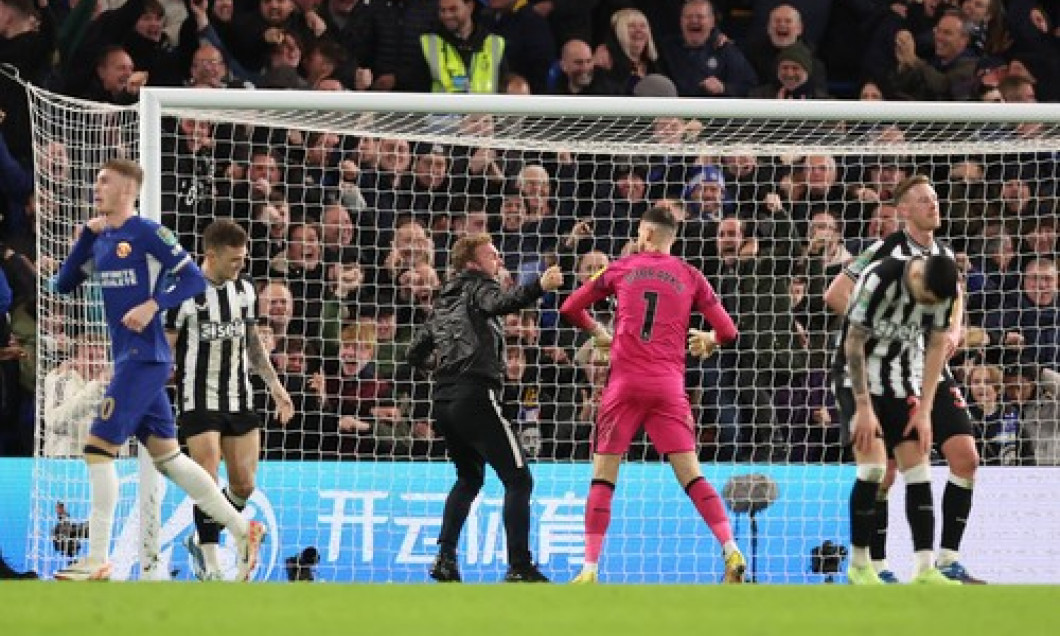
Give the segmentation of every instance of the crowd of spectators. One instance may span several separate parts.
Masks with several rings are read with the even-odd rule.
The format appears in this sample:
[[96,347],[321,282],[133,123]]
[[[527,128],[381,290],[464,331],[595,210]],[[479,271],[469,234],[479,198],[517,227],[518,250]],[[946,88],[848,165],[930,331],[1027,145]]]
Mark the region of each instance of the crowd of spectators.
[[[503,285],[520,285],[554,262],[569,272],[567,287],[505,323],[508,381],[502,407],[538,459],[585,459],[608,364],[555,314],[561,297],[624,252],[639,216],[651,205],[667,205],[683,223],[676,252],[703,270],[738,323],[742,336],[736,347],[688,370],[703,459],[812,462],[845,460],[827,384],[831,336],[838,324],[820,300],[831,276],[872,241],[901,227],[891,194],[903,177],[928,173],[939,190],[945,224],[940,233],[959,252],[968,292],[967,335],[954,363],[979,426],[984,462],[1060,464],[1056,201],[1060,154],[1044,152],[979,155],[858,156],[616,155],[504,149],[480,142],[499,122],[491,116],[468,116],[457,124],[468,142],[450,145],[188,119],[167,120],[163,145],[163,220],[193,253],[205,222],[222,215],[244,224],[252,238],[247,273],[257,283],[259,316],[277,367],[297,405],[295,422],[266,424],[266,456],[285,459],[426,458],[444,452],[429,423],[429,380],[403,362],[404,346],[430,314],[433,296],[446,276],[448,249],[461,234],[488,231],[504,256]],[[98,1],[0,0],[0,61],[17,69],[21,78],[62,94],[119,105],[133,104],[142,86],[185,86],[223,90],[258,88],[795,99],[1046,101],[1060,100],[1060,5],[1030,1],[736,0],[213,0],[130,0],[113,9]],[[74,331],[67,308],[50,299],[37,324],[38,278],[54,269],[54,259],[37,255],[37,219],[72,213],[62,189],[83,195],[92,177],[69,143],[32,144],[25,93],[17,83],[2,77],[0,156],[0,259],[12,292],[2,341],[52,361],[38,407],[36,355],[0,364],[0,454],[71,454],[90,412],[75,405],[90,401],[107,379],[98,342]],[[652,132],[660,143],[695,139],[702,123],[660,117]],[[1026,123],[993,133],[1027,137],[1046,134]],[[74,440],[33,441],[38,409],[44,434],[74,436]],[[894,126],[879,133],[900,141],[902,130]],[[640,443],[633,454],[649,459],[653,453]]]

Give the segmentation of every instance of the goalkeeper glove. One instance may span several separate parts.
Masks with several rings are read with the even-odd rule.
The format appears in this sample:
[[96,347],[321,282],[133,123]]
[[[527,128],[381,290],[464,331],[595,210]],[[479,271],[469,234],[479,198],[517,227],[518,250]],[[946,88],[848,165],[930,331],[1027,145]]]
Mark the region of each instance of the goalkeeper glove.
[[608,353],[612,343],[612,336],[604,327],[598,327],[593,331],[592,338],[593,346],[598,350],[604,353]]
[[592,354],[592,360],[599,361],[608,362],[610,358],[610,351],[612,343],[612,336],[604,327],[599,327],[594,330],[591,338]]
[[691,328],[688,339],[688,351],[692,355],[699,358],[706,358],[711,356],[717,348],[717,344],[714,331],[703,331]]

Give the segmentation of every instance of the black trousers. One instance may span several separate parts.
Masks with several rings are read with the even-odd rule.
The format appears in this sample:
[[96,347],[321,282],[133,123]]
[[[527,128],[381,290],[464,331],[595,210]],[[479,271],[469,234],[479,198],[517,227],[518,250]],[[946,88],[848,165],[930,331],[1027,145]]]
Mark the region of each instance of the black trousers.
[[458,385],[436,393],[433,408],[436,430],[443,436],[451,460],[456,468],[457,478],[445,503],[442,525],[438,541],[441,551],[453,554],[471,505],[483,485],[487,463],[496,472],[505,489],[503,516],[507,540],[509,564],[526,564],[531,562],[529,547],[530,502],[533,485],[532,476],[527,465],[525,451],[510,424],[503,416],[498,391],[479,385]]

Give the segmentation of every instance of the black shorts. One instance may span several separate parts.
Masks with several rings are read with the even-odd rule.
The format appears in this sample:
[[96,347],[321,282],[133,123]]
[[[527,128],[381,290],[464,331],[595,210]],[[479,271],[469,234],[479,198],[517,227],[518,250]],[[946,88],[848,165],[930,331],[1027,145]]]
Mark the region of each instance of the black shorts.
[[191,411],[180,414],[177,419],[179,439],[183,441],[196,435],[208,432],[218,432],[223,437],[237,437],[261,428],[261,419],[257,413],[249,412],[229,413],[205,411]]
[[[931,414],[933,443],[941,455],[941,446],[952,437],[960,435],[973,435],[973,425],[962,394],[956,380],[951,377],[943,377],[936,391]],[[854,410],[854,400],[852,389],[833,380],[833,389],[843,422],[840,433],[842,443],[847,446],[851,440],[850,426]]]
[[[887,397],[871,395],[873,409],[882,430],[888,457],[893,457],[893,450],[900,442],[917,440],[918,436],[915,430],[907,436],[903,434],[911,415],[911,406],[916,403],[915,399]],[[841,419],[841,435],[844,446],[851,443],[853,422],[856,406],[852,389],[835,383],[833,387]]]
[[946,373],[936,391],[931,414],[932,419],[933,443],[941,450],[941,446],[952,437],[960,435],[973,435],[973,424],[962,393],[957,382],[950,374]]

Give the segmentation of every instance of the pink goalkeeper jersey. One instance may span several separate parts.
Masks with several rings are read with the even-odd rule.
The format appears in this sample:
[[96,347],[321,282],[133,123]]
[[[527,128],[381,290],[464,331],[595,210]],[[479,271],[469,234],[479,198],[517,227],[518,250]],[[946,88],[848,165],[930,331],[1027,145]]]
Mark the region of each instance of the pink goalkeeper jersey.
[[678,257],[655,252],[647,252],[626,257],[614,262],[587,282],[563,303],[561,313],[570,323],[583,329],[591,328],[592,321],[585,309],[598,301],[612,295],[617,297],[617,315],[614,325],[609,384],[650,382],[654,385],[666,385],[683,392],[688,333],[691,310],[695,310],[704,315],[714,330],[719,344],[731,343],[737,335],[735,326],[703,274]]

